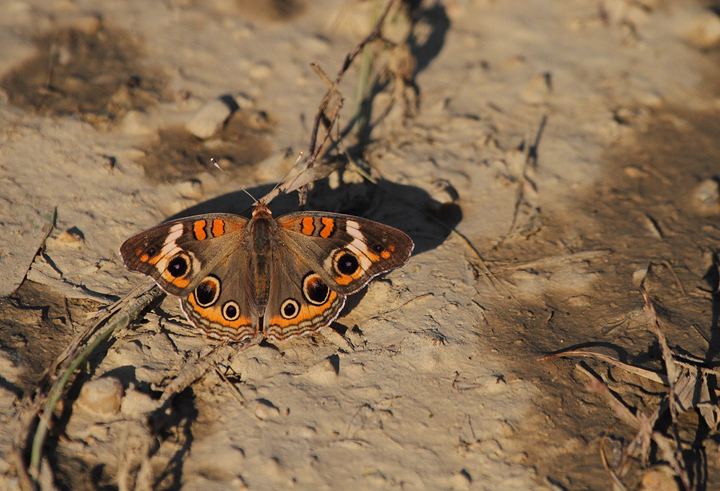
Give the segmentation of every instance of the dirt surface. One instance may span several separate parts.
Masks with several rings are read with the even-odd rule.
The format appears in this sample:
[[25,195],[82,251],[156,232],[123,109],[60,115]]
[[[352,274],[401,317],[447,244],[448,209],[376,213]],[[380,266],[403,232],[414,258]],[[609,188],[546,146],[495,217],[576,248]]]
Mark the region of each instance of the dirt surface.
[[[384,47],[377,46],[369,130],[345,138],[351,153],[369,165],[380,184],[371,184],[348,171],[343,182],[317,183],[308,208],[356,214],[401,228],[417,243],[407,265],[379,278],[354,297],[331,328],[281,343],[264,343],[239,352],[176,397],[160,421],[147,416],[164,387],[212,344],[187,325],[174,298],[167,299],[102,346],[78,376],[61,408],[45,449],[57,489],[312,489],[599,490],[613,487],[600,455],[601,442],[610,467],[636,433],[588,384],[590,379],[576,364],[604,379],[629,407],[650,414],[667,388],[592,359],[538,359],[555,351],[582,346],[649,369],[662,370],[660,347],[643,314],[643,292],[650,294],[671,347],[711,365],[720,351],[718,288],[720,101],[717,88],[720,36],[719,6],[699,1],[625,0],[503,1],[447,0],[417,2],[389,17]],[[308,1],[17,1],[0,2],[0,296],[0,489],[21,489],[12,452],[22,398],[32,394],[44,373],[94,311],[126,295],[142,278],[125,270],[116,251],[126,238],[167,218],[209,212],[243,212],[252,202],[239,186],[260,197],[282,178],[308,144],[317,107],[327,88],[309,65],[317,62],[330,77],[372,25],[374,2]],[[679,436],[694,490],[720,489],[720,440],[693,410],[679,415]],[[359,58],[343,79],[341,129],[353,118],[362,62]],[[630,490],[649,483],[648,463],[636,462],[622,479]],[[273,201],[275,215],[297,209],[295,196]],[[677,490],[677,481],[660,471],[662,485]],[[208,133],[202,139],[188,133],[188,126]],[[656,450],[649,464],[665,462]],[[211,167],[215,157],[227,174]]]

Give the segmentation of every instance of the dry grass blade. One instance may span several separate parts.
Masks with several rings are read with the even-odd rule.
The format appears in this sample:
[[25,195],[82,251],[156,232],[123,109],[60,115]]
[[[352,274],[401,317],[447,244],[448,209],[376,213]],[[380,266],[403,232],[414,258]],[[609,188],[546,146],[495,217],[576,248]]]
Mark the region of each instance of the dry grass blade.
[[657,317],[657,314],[647,293],[643,291],[643,297],[645,301],[644,312],[650,323],[661,347],[663,359],[666,365],[666,371],[669,379],[668,383],[672,393],[675,382],[677,378],[677,371],[673,355],[667,343],[666,337],[660,329]]
[[598,353],[573,350],[574,351],[566,351],[545,356],[539,359],[543,361],[558,357],[569,357],[574,356],[595,358],[606,362],[647,379],[666,385],[667,381],[666,377],[662,374],[630,365],[604,354]]
[[[678,364],[660,328],[656,312],[648,295],[644,294],[645,305],[644,312],[650,323],[661,347],[667,375],[664,377],[660,374],[628,365],[606,355],[581,351],[570,351],[547,356],[543,360],[560,356],[581,356],[590,357],[606,362],[640,376],[665,384],[669,387],[669,393],[649,417],[638,411],[633,415],[630,410],[610,389],[607,385],[582,367],[577,366],[592,379],[587,389],[602,395],[619,418],[638,429],[638,433],[631,443],[626,447],[618,474],[620,476],[626,475],[631,465],[631,459],[640,459],[646,466],[649,455],[651,442],[655,442],[662,453],[662,458],[668,462],[682,483],[684,489],[690,491],[691,484],[681,452],[681,443],[677,422],[678,413],[698,406],[701,400],[705,407],[712,428],[717,419],[717,407],[711,404],[709,388],[704,378],[701,382],[701,390],[698,395],[698,380],[704,372],[695,366],[683,363]],[[671,413],[674,441],[654,431],[655,425],[659,418],[669,408]],[[620,485],[614,479],[618,476],[613,475],[614,485]],[[603,464],[607,466],[603,455]]]
[[653,441],[656,443],[662,454],[663,459],[667,461],[672,469],[680,478],[686,491],[690,491],[692,487],[680,453],[676,448],[674,449],[670,439],[655,431],[652,435]]
[[657,408],[649,417],[640,411],[636,415],[637,423],[639,430],[637,435],[625,450],[620,468],[620,475],[626,475],[629,470],[630,462],[630,458],[635,458],[641,460],[646,466],[650,450],[650,446],[652,439],[653,428],[661,412],[661,408]]
[[639,425],[635,414],[633,414],[627,406],[615,396],[605,382],[601,380],[581,365],[576,365],[576,368],[589,377],[590,380],[586,386],[587,390],[598,394],[604,397],[617,416],[622,420],[635,427]]
[[[125,327],[133,320],[149,305],[163,293],[157,286],[150,286],[153,282],[145,282],[131,292],[124,300],[124,305],[112,314],[110,318],[103,318],[94,325],[91,331],[95,332],[102,326],[102,330],[96,333],[95,338],[87,345],[85,349],[70,361],[56,380],[47,396],[37,399],[34,416],[29,419],[29,424],[33,424],[38,413],[40,406],[43,406],[42,413],[37,422],[30,455],[30,462],[28,473],[35,480],[39,479],[42,459],[42,450],[55,406],[64,394],[66,386],[77,369],[93,352],[96,348],[116,330]],[[62,360],[67,354],[63,352],[58,359]],[[54,366],[58,366],[62,362],[57,360]]]
[[[582,356],[594,358],[603,361],[654,381],[666,384],[670,387],[670,393],[649,417],[638,411],[634,414],[610,389],[603,381],[580,365],[575,366],[590,378],[587,389],[603,396],[618,418],[638,429],[638,433],[631,443],[625,449],[618,474],[610,470],[601,447],[601,456],[603,464],[610,473],[615,487],[623,486],[618,477],[626,475],[631,465],[631,459],[639,459],[646,465],[649,454],[651,442],[655,442],[662,453],[663,459],[669,462],[673,470],[680,479],[685,490],[691,490],[691,483],[680,452],[681,444],[676,423],[677,412],[695,406],[697,399],[695,391],[698,370],[684,367],[678,370],[672,353],[663,334],[660,330],[656,313],[648,297],[645,295],[645,313],[652,324],[663,350],[666,366],[670,366],[667,376],[663,377],[656,373],[628,365],[606,355],[581,351],[570,351],[547,356],[541,359],[548,359],[560,356]],[[674,448],[666,437],[654,431],[655,424],[669,406],[673,415]]]

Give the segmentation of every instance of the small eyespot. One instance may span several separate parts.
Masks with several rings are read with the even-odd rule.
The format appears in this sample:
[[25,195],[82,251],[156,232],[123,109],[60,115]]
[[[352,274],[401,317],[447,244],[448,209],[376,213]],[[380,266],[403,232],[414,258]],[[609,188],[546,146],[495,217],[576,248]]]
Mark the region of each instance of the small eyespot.
[[355,255],[347,251],[342,251],[338,254],[337,254],[334,262],[336,271],[340,274],[345,275],[352,275],[358,270],[359,266],[359,261]]
[[300,308],[298,302],[293,299],[289,298],[282,303],[281,309],[281,313],[282,317],[289,320],[295,318],[300,313]]
[[167,270],[170,275],[175,278],[180,278],[186,275],[190,269],[189,264],[189,257],[185,254],[179,254],[168,261]]
[[223,316],[226,320],[230,321],[234,321],[238,319],[240,315],[240,311],[239,307],[237,303],[233,301],[227,301],[223,306],[222,310]]
[[327,285],[317,273],[310,273],[303,279],[303,294],[309,302],[315,305],[323,305],[328,299],[331,291]]
[[378,253],[381,253],[384,249],[384,248],[381,244],[377,244],[373,246],[373,250]]
[[215,303],[220,295],[221,288],[220,281],[216,278],[212,276],[208,276],[199,283],[195,290],[195,296],[197,303],[200,307],[209,307]]

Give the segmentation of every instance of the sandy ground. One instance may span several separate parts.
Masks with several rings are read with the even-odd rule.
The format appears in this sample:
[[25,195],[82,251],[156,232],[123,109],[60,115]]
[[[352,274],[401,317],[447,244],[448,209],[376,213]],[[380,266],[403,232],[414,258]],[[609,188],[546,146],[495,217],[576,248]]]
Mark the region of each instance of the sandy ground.
[[[310,207],[360,215],[404,229],[416,242],[415,254],[405,266],[376,280],[352,299],[332,328],[281,343],[265,343],[237,353],[221,366],[226,381],[213,371],[176,397],[164,425],[154,426],[145,413],[168,382],[213,343],[188,329],[172,297],[102,347],[72,389],[46,449],[58,489],[332,489],[579,490],[612,488],[598,449],[606,436],[609,459],[633,437],[634,429],[620,421],[571,360],[537,361],[545,353],[582,344],[634,364],[659,369],[658,345],[642,316],[642,290],[652,296],[671,345],[711,363],[720,349],[712,290],[717,287],[719,140],[717,70],[720,21],[708,2],[651,0],[592,0],[534,1],[446,0],[416,5],[411,21],[395,15],[386,36],[400,46],[379,51],[376,67],[386,74],[374,97],[371,132],[362,153],[383,185],[354,183],[332,189],[320,184],[311,195]],[[0,489],[20,489],[10,451],[18,424],[13,418],[22,395],[32,393],[41,375],[93,311],[127,294],[142,278],[125,270],[116,251],[126,238],[171,216],[213,211],[242,212],[252,202],[237,186],[260,196],[285,175],[298,151],[306,150],[316,109],[326,87],[309,66],[312,61],[334,75],[346,54],[370,30],[372,2],[317,1],[16,1],[0,2],[0,280],[0,417]],[[680,420],[688,467],[700,490],[720,487],[718,442],[691,410]],[[635,408],[650,413],[664,388],[590,360],[586,362]],[[221,132],[202,142],[183,129],[203,108],[224,96],[234,99],[238,109]],[[344,78],[342,126],[352,117],[359,61]],[[631,490],[638,487],[644,468],[638,463],[624,479]],[[101,406],[78,394],[83,383],[109,402]],[[207,163],[217,156],[237,185]],[[276,212],[293,211],[293,199],[273,202]]]

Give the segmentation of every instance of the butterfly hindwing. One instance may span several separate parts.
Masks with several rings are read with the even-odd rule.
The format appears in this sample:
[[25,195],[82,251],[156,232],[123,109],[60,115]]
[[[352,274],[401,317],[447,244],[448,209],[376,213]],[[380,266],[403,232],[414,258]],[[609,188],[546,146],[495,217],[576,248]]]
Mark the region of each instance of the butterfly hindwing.
[[345,295],[329,287],[320,274],[302,257],[295,254],[287,247],[274,250],[271,277],[271,286],[264,318],[264,332],[266,336],[278,340],[284,340],[291,337],[314,331],[330,324],[339,314],[345,302]]

